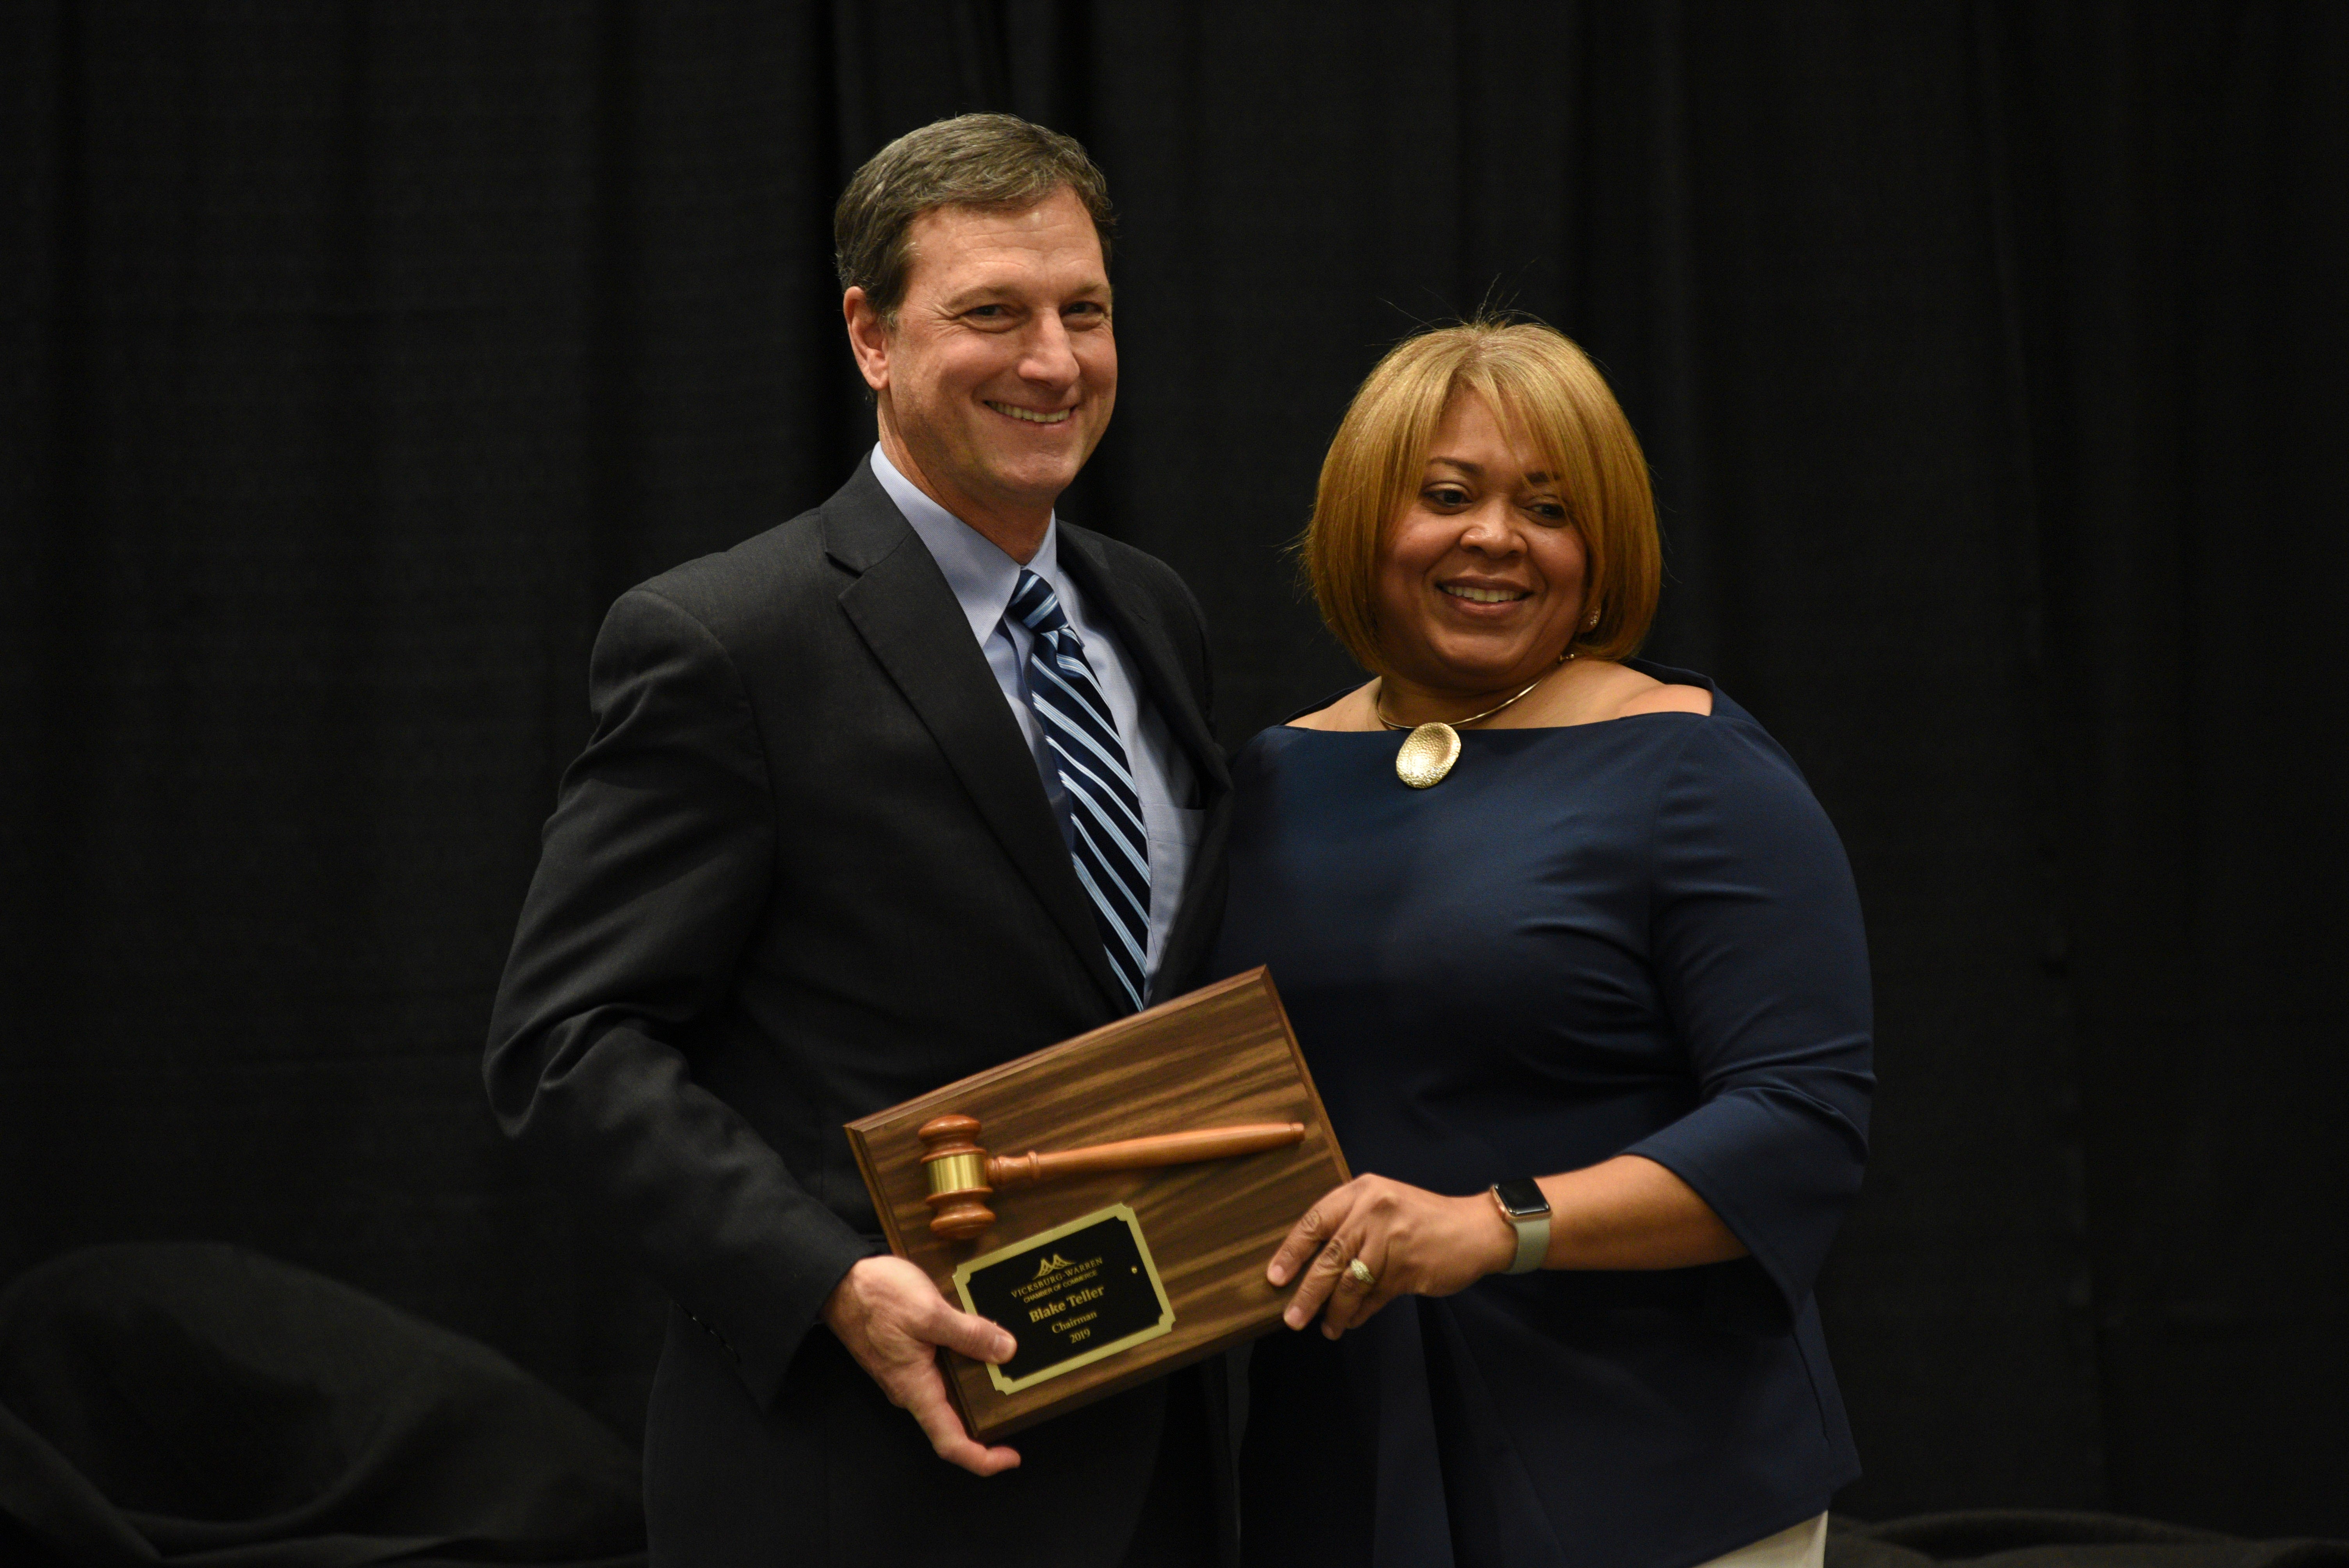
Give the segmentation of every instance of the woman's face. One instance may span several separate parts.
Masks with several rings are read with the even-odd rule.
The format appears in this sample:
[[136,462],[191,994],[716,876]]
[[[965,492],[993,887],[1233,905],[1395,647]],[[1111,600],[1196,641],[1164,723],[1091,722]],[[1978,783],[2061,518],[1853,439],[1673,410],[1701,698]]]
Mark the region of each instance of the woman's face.
[[1587,556],[1578,531],[1569,521],[1563,490],[1532,453],[1516,449],[1482,397],[1462,391],[1450,401],[1433,441],[1420,484],[1388,533],[1377,585],[1378,626],[1383,652],[1398,677],[1432,689],[1475,695],[1526,685],[1558,660],[1583,616]]

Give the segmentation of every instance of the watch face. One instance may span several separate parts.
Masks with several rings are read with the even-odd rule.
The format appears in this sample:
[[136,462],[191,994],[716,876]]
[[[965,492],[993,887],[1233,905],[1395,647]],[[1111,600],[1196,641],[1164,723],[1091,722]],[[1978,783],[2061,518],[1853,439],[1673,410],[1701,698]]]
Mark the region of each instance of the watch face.
[[1537,1218],[1550,1213],[1550,1204],[1535,1181],[1528,1177],[1497,1182],[1494,1189],[1505,1212],[1513,1217]]

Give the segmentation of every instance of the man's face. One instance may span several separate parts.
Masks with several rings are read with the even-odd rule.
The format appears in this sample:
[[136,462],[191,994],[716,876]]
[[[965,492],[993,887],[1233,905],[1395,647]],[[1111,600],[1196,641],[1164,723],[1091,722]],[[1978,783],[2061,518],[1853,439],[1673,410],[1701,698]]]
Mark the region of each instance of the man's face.
[[878,396],[885,442],[892,429],[917,471],[908,474],[958,516],[992,536],[992,522],[1032,518],[1035,530],[1101,440],[1113,407],[1118,364],[1110,316],[1111,293],[1093,222],[1075,195],[1064,188],[1025,211],[1007,213],[957,207],[933,209],[913,222],[907,284],[894,325],[884,327],[855,289],[843,301],[861,369]]

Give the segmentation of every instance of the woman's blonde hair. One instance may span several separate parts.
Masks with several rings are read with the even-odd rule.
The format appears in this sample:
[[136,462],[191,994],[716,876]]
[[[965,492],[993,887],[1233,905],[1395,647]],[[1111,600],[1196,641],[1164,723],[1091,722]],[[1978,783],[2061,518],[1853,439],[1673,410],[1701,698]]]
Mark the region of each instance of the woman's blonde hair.
[[1568,646],[1584,657],[1619,659],[1637,650],[1652,622],[1661,577],[1661,549],[1648,469],[1637,438],[1600,373],[1574,342],[1538,321],[1482,319],[1413,335],[1383,356],[1357,392],[1324,459],[1313,513],[1299,550],[1324,621],[1366,670],[1385,673],[1375,601],[1381,554],[1388,532],[1421,485],[1430,447],[1450,400],[1464,391],[1482,397],[1514,441],[1530,449],[1555,476],[1587,555],[1586,605],[1599,614],[1596,626],[1579,627]]

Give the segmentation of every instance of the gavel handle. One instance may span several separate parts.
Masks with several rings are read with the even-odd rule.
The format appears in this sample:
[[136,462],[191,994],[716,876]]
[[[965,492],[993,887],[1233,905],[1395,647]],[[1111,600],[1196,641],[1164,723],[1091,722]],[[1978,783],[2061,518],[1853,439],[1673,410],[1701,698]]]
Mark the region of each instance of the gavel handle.
[[1301,1122],[1238,1125],[1143,1138],[1061,1150],[988,1159],[986,1179],[990,1188],[1002,1189],[1051,1179],[1212,1161],[1288,1146],[1302,1140],[1306,1130]]

